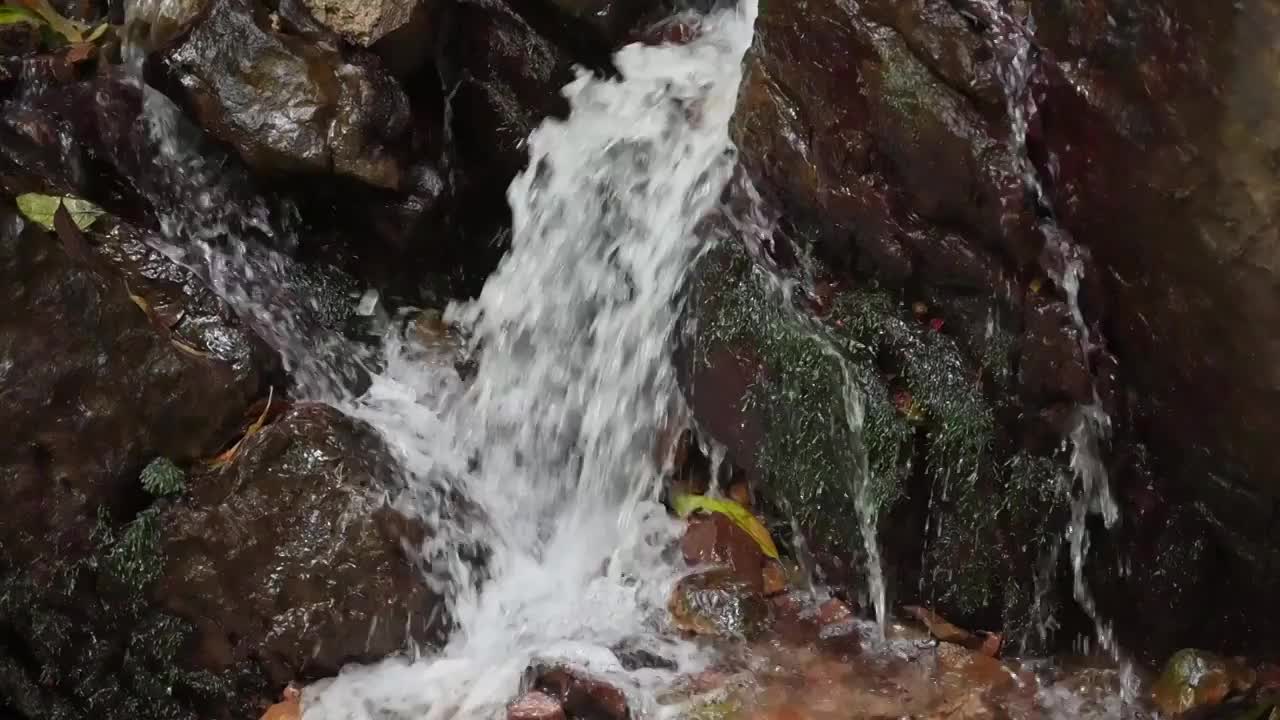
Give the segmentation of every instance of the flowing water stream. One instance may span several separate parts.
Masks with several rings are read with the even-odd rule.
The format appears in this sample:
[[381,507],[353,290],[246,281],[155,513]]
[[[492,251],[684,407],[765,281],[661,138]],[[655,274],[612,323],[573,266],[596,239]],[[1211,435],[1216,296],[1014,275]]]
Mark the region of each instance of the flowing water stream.
[[[547,120],[528,140],[530,163],[507,192],[513,214],[511,249],[476,300],[447,309],[478,363],[474,379],[460,381],[447,360],[432,357],[391,329],[380,355],[363,352],[293,311],[308,293],[291,285],[291,260],[269,247],[289,247],[291,240],[268,208],[226,202],[219,167],[204,160],[178,126],[176,110],[157,93],[147,96],[147,115],[160,149],[156,169],[181,199],[162,209],[163,252],[199,274],[284,357],[304,396],[331,404],[375,426],[399,457],[407,490],[393,500],[435,530],[421,550],[453,624],[446,647],[428,654],[349,669],[305,690],[306,720],[501,718],[531,665],[568,662],[625,691],[635,716],[661,717],[678,712],[658,702],[660,690],[714,662],[714,652],[671,633],[665,603],[683,568],[672,552],[683,528],[659,503],[660,473],[651,451],[679,396],[671,356],[689,272],[710,241],[702,220],[717,207],[737,161],[728,133],[757,12],[756,0],[744,1],[697,20],[693,39],[681,45],[629,46],[616,55],[617,80],[584,74],[563,90],[573,110],[567,120]],[[1080,602],[1097,618],[1081,574],[1087,547],[1083,516],[1092,508],[1114,513],[1095,445],[1105,441],[1105,419],[1085,409],[1075,443],[1082,515],[1073,519],[1070,540]],[[885,637],[888,613],[865,464],[860,477],[850,479],[859,502],[878,637]],[[847,376],[845,401],[851,437],[861,437],[862,398],[846,360],[833,350]],[[613,650],[624,645],[667,659],[662,668],[625,669]],[[910,657],[912,642],[897,640],[882,645],[887,664]],[[736,218],[748,243],[768,225],[758,218]],[[775,276],[782,302],[790,288]],[[1081,695],[1056,688],[1078,705]]]

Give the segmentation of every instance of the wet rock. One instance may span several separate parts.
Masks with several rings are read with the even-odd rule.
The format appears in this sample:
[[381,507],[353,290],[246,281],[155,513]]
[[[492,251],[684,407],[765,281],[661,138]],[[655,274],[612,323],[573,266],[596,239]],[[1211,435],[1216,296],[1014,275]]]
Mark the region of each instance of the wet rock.
[[453,166],[462,169],[456,190],[457,213],[454,266],[462,266],[472,278],[468,292],[476,292],[506,247],[501,235],[509,228],[509,207],[504,194],[513,177],[528,161],[522,142],[545,117],[567,115],[567,105],[558,90],[572,79],[571,57],[500,0],[468,0],[454,4],[442,20],[444,44],[440,51],[440,71],[444,86],[450,89],[450,132],[454,142],[449,152]]
[[3,272],[6,292],[0,324],[0,355],[7,388],[3,405],[4,425],[14,430],[0,460],[10,479],[3,485],[7,505],[15,510],[0,523],[0,536],[11,553],[28,559],[47,551],[76,555],[84,552],[98,510],[122,511],[136,501],[136,476],[147,460],[160,455],[182,463],[213,454],[227,439],[243,411],[259,390],[262,377],[248,346],[238,345],[245,354],[231,362],[190,355],[175,344],[178,335],[153,323],[131,298],[127,278],[140,279],[137,273],[122,274],[85,246],[72,250],[50,234],[21,222],[10,208],[0,207],[0,241],[5,245]]
[[301,0],[318,22],[352,42],[367,47],[409,23],[417,8],[430,0]]
[[576,720],[626,720],[631,716],[625,694],[617,688],[580,670],[562,666],[535,670],[534,687],[542,694],[558,702],[567,716]]
[[156,48],[164,47],[176,37],[190,27],[210,4],[210,0],[146,0],[142,2],[130,3],[127,9],[126,18],[132,25],[130,32],[135,34],[134,40],[143,40],[143,47]]
[[402,489],[400,479],[381,440],[370,428],[323,405],[296,405],[281,418],[248,440],[229,467],[192,477],[190,494],[162,516],[162,533],[165,564],[154,593],[155,601],[196,628],[191,665],[217,672],[233,670],[274,686],[295,678],[306,680],[334,674],[346,663],[375,660],[403,649],[406,641],[428,642],[443,632],[436,598],[411,560],[424,539],[425,528],[386,503]]
[[[219,679],[177,667],[177,658],[189,628],[149,604],[144,591],[157,570],[155,511],[138,475],[145,465],[159,456],[184,467],[197,464],[225,446],[264,381],[265,369],[238,326],[193,285],[158,283],[160,275],[181,272],[156,257],[136,264],[115,245],[118,239],[63,231],[56,237],[19,221],[7,201],[0,201],[0,270],[6,294],[0,312],[0,386],[4,387],[0,420],[11,433],[0,454],[0,499],[11,509],[0,518],[0,632],[7,638],[0,651],[0,692],[7,708],[24,717],[101,717],[105,720],[186,715],[226,704]],[[195,341],[144,309],[131,293],[151,295],[160,285],[203,323],[202,331],[225,339],[227,354],[195,352],[182,345]]]
[[728,567],[736,579],[758,592],[762,592],[764,587],[763,575],[766,558],[755,539],[721,512],[692,518],[681,543],[684,559],[689,565],[718,564]]
[[532,691],[524,694],[509,706],[507,716],[508,720],[564,720],[566,716],[564,709],[559,700],[542,692]]
[[159,58],[168,84],[204,127],[220,139],[232,145],[249,165],[262,172],[332,173],[353,177],[374,186],[396,189],[401,186],[404,164],[400,147],[409,124],[408,101],[396,81],[369,60],[346,58],[332,47],[276,32],[249,0],[215,0],[193,28]]
[[763,594],[768,598],[786,591],[789,581],[785,570],[778,561],[766,562],[762,575],[763,583],[762,588]]
[[1169,659],[1152,689],[1152,698],[1157,708],[1168,717],[1181,717],[1193,711],[1217,705],[1233,693],[1247,691],[1255,684],[1257,675],[1240,663],[1201,650],[1187,649],[1178,652]]
[[696,634],[744,638],[752,638],[766,627],[769,619],[769,605],[757,589],[740,580],[730,569],[713,569],[685,577],[676,585],[668,604],[673,623],[680,630]]

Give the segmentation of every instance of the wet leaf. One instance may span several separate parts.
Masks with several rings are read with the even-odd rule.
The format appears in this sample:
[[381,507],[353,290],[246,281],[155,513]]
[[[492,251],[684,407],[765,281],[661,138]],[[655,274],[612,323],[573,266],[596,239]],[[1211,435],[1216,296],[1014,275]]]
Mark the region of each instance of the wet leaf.
[[[987,654],[985,642],[972,633],[952,624],[940,615],[927,608],[916,606],[907,606],[903,608],[906,613],[926,626],[931,635],[941,641],[950,643],[977,650],[984,650],[983,654]],[[998,641],[996,645],[997,652],[999,646]]]
[[52,29],[71,43],[79,43],[84,41],[84,34],[85,26],[70,20],[61,15],[49,4],[48,0],[12,0],[19,5],[38,16]]
[[1043,287],[1043,280],[1040,278],[1035,278],[1029,282],[1029,289],[1032,294],[1038,294],[1042,291]]
[[89,33],[85,38],[85,43],[93,43],[102,38],[110,27],[110,24],[104,22],[100,24]]
[[270,387],[267,401],[259,417],[246,430],[243,436],[229,449],[208,462],[209,467],[220,468],[231,463],[236,458],[244,443],[250,438],[262,430],[270,414],[272,404],[274,387]]
[[78,64],[91,59],[96,55],[97,49],[95,45],[91,42],[86,41],[81,43],[76,43],[69,46],[66,57],[67,61],[72,64]]
[[17,205],[23,216],[47,230],[54,230],[54,217],[60,207],[65,207],[78,229],[87,230],[104,212],[101,208],[86,200],[68,196],[55,196],[32,193],[17,196]]
[[34,25],[40,25],[44,23],[39,17],[22,8],[7,6],[0,6],[0,26],[8,25],[25,22]]
[[758,519],[748,510],[732,500],[712,498],[702,495],[684,494],[674,497],[674,510],[682,519],[697,511],[723,514],[754,539],[766,556],[776,560],[780,555],[768,531]]
[[201,359],[211,359],[212,355],[196,348],[177,338],[171,338],[170,341],[173,346],[180,351],[188,355]]

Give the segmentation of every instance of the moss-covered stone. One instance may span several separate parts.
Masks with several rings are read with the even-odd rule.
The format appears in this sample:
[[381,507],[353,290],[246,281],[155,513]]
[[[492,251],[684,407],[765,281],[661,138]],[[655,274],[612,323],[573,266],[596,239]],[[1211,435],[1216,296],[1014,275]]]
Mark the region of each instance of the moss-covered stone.
[[[76,560],[47,555],[31,566],[19,567],[0,556],[0,627],[6,631],[0,646],[0,694],[19,717],[59,720],[182,720],[204,716],[199,709],[227,697],[228,685],[216,675],[183,669],[179,654],[192,629],[183,621],[150,608],[144,595],[161,566],[155,508],[146,509],[126,525],[116,526],[103,514],[93,534],[94,552]],[[50,569],[51,582],[33,576],[30,567]]]
[[983,377],[998,380],[1008,375],[1008,355],[999,332],[992,333],[987,346],[963,350],[953,338],[908,313],[900,301],[872,286],[842,290],[827,301],[821,319],[795,308],[797,298],[784,298],[740,247],[726,245],[705,260],[695,362],[707,364],[725,347],[751,356],[759,367],[742,405],[757,414],[763,427],[763,444],[754,459],[763,497],[798,524],[816,550],[841,556],[855,581],[865,560],[859,511],[881,518],[910,504],[927,504],[927,524],[916,548],[890,548],[892,555],[922,558],[918,586],[926,599],[962,618],[980,616],[1025,625],[1035,603],[1035,566],[1057,539],[1056,512],[1062,508],[1058,467],[1052,459],[1006,454],[992,405],[983,393]]

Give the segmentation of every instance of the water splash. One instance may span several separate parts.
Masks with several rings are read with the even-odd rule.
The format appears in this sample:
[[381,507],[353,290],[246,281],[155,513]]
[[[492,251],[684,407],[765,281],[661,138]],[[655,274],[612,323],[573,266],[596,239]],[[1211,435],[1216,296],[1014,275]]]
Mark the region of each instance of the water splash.
[[[637,711],[652,703],[653,690],[671,678],[673,670],[625,671],[609,648],[641,637],[686,672],[706,662],[691,646],[655,636],[676,571],[663,555],[680,531],[657,501],[660,473],[651,452],[677,390],[670,356],[688,270],[700,247],[698,223],[714,206],[737,161],[727,133],[757,10],[751,2],[702,19],[697,37],[683,46],[627,47],[615,58],[622,79],[606,80],[583,74],[564,91],[573,109],[567,121],[546,121],[529,139],[531,166],[514,181],[507,195],[513,210],[512,248],[475,302],[450,308],[447,318],[464,328],[480,364],[474,380],[448,409],[457,455],[465,454],[476,461],[453,481],[485,521],[443,525],[432,559],[466,578],[468,561],[451,548],[482,544],[487,552],[485,575],[478,583],[454,582],[449,599],[456,632],[439,656],[351,669],[332,681],[308,689],[304,703],[307,719],[496,717],[517,691],[526,668],[536,661],[563,661],[585,668],[627,691]],[[392,404],[375,413],[352,409],[382,428],[396,419]],[[374,388],[412,388],[413,379],[382,377]]]

